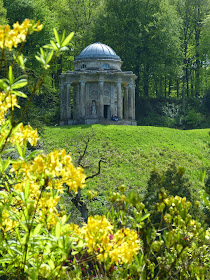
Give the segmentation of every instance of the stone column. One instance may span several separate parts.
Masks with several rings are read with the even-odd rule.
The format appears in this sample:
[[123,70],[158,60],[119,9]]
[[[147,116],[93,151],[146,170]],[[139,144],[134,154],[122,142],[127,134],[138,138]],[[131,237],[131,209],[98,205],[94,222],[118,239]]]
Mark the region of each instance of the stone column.
[[64,121],[65,117],[65,93],[64,84],[64,80],[62,79],[61,78],[60,85],[61,96],[60,101],[60,121]]
[[134,83],[133,88],[133,120],[135,120],[135,89],[136,85]]
[[80,117],[84,119],[85,117],[85,99],[86,101],[85,94],[85,85],[86,81],[85,80],[81,80],[80,83],[80,90],[81,88],[80,95]]
[[125,86],[124,91],[124,119],[127,120],[128,118],[128,86]]
[[115,113],[115,89],[114,84],[111,84],[111,117],[113,115],[114,117]]
[[133,119],[133,87],[132,83],[129,83],[128,86],[128,119],[131,120]]
[[71,83],[67,83],[66,88],[66,116],[67,120],[70,120],[71,118]]
[[122,92],[121,81],[118,81],[117,84],[117,115],[119,119],[122,119]]
[[79,82],[76,86],[75,84],[75,105],[76,105],[74,109],[75,119],[78,119],[80,116],[80,87]]
[[104,102],[103,98],[104,92],[104,81],[105,80],[101,79],[99,81],[99,102],[98,106],[99,110],[99,118],[104,118]]

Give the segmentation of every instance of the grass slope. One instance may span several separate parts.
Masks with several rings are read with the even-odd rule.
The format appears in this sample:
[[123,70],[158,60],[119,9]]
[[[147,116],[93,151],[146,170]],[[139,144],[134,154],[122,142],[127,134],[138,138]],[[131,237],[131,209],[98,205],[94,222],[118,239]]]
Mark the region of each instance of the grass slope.
[[195,187],[199,186],[199,179],[200,173],[203,168],[210,169],[210,152],[209,154],[210,142],[209,129],[191,130],[186,131],[167,128],[134,126],[94,125],[90,126],[84,125],[80,126],[45,127],[42,140],[44,150],[48,152],[54,149],[60,149],[64,148],[70,151],[75,162],[78,160],[78,151],[83,151],[85,146],[84,141],[90,138],[85,158],[83,159],[83,163],[86,167],[86,174],[90,175],[97,172],[98,162],[101,158],[105,159],[106,163],[102,163],[102,169],[100,175],[88,181],[87,187],[97,190],[101,194],[108,189],[114,189],[123,183],[130,188],[138,190],[138,192],[143,193],[151,170],[156,167],[164,171],[170,163],[175,161],[177,165],[186,167],[186,173],[190,175]]

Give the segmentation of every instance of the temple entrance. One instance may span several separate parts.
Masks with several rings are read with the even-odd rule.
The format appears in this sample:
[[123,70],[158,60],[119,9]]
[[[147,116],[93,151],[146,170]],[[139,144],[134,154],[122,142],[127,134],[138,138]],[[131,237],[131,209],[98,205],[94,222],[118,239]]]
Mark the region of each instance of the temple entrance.
[[104,118],[106,119],[108,119],[106,118],[111,119],[110,110],[110,105],[104,105]]

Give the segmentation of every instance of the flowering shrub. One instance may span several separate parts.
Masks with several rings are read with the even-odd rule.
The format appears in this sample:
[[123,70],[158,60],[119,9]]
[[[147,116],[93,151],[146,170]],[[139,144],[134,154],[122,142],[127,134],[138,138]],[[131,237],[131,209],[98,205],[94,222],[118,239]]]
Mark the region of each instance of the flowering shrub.
[[[192,204],[184,198],[177,196],[169,196],[163,191],[159,191],[159,198],[150,212],[146,210],[144,204],[140,202],[139,194],[127,191],[125,200],[125,189],[118,188],[121,190],[117,193],[109,194],[108,198],[112,201],[113,209],[109,215],[110,220],[115,227],[120,227],[128,225],[132,228],[137,229],[138,235],[141,241],[140,248],[134,262],[130,264],[124,265],[122,269],[118,267],[118,275],[121,275],[121,279],[139,279],[139,274],[144,279],[208,279],[210,274],[210,254],[209,250],[210,242],[210,231],[204,221],[198,221],[193,219],[189,212]],[[204,203],[208,205],[209,196],[206,192]],[[159,216],[159,224],[154,218]]]
[[[33,96],[43,83],[46,76],[55,58],[63,51],[67,49],[67,45],[71,39],[74,33],[60,37],[54,28],[55,40],[40,49],[40,55],[35,58],[42,64],[44,71],[43,75],[34,87],[19,120],[14,119],[14,109],[21,109],[18,103],[19,98],[28,97],[20,90],[28,84],[27,77],[20,77],[16,79],[13,74],[13,69],[15,62],[25,71],[24,58],[21,51],[28,36],[32,33],[41,31],[42,25],[27,19],[21,24],[15,23],[11,29],[11,26],[0,26],[0,40],[1,56],[0,69],[5,66],[7,78],[0,79],[0,275],[5,275],[11,279],[68,279],[68,273],[74,279],[81,276],[80,264],[77,256],[83,254],[83,250],[96,258],[98,264],[103,262],[107,269],[112,265],[130,264],[140,248],[140,244],[136,231],[128,228],[116,230],[104,216],[89,217],[88,223],[79,228],[76,224],[68,224],[68,218],[60,202],[61,195],[67,186],[69,191],[76,193],[85,186],[85,175],[82,168],[73,165],[71,156],[64,150],[45,154],[35,151],[26,156],[27,144],[35,147],[39,139],[38,132],[29,125],[25,125],[21,122]],[[19,49],[12,65],[7,65],[5,54],[6,49],[10,51],[19,47]],[[18,159],[14,160],[10,158],[11,149],[18,153]],[[70,253],[72,263],[68,262]]]

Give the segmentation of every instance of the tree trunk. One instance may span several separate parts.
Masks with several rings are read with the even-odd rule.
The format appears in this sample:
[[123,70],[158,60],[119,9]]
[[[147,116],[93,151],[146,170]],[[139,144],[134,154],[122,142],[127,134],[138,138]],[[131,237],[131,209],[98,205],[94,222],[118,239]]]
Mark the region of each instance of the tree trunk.
[[[195,92],[196,96],[199,96],[201,94],[200,89],[200,74],[201,66],[199,50],[200,38],[200,23],[198,22],[196,23],[195,32],[195,52],[196,60],[195,77]],[[199,10],[198,8],[198,12],[199,14]]]
[[182,91],[182,108],[184,112],[185,110],[185,75],[183,75]]
[[147,63],[144,68],[144,96],[148,97],[149,95],[149,66]]
[[157,78],[154,79],[155,87],[156,97],[159,97],[158,84]]
[[167,96],[167,78],[165,74],[165,80],[164,89],[165,99]]
[[170,97],[171,93],[171,88],[172,84],[171,77],[169,77],[168,91],[168,97]]
[[179,79],[177,77],[176,82],[176,88],[177,94],[177,98],[179,98]]
[[186,78],[186,94],[188,98],[189,96],[189,73],[188,68],[189,62],[186,58],[185,76]]

